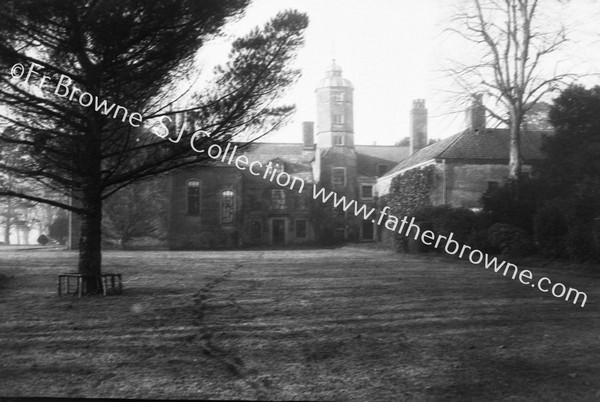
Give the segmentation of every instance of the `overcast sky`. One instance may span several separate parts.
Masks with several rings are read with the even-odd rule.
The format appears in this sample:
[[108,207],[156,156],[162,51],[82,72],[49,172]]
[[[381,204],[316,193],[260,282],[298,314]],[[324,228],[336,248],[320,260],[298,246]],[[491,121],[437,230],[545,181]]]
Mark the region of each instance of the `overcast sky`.
[[[228,27],[226,31],[229,38],[245,33],[254,26],[261,25],[281,10],[293,8],[308,14],[310,21],[306,34],[306,44],[298,54],[297,65],[302,71],[302,76],[295,86],[289,89],[285,100],[296,104],[297,112],[290,124],[269,136],[268,141],[281,142],[300,142],[302,121],[314,121],[316,114],[315,87],[334,57],[343,70],[343,76],[351,80],[355,86],[354,107],[355,138],[357,144],[391,144],[408,135],[410,107],[413,99],[425,98],[429,113],[429,138],[444,138],[462,129],[464,125],[462,106],[452,102],[450,92],[459,90],[441,71],[449,65],[448,58],[463,59],[476,56],[466,45],[446,32],[456,1],[436,0],[254,0],[242,19]],[[566,2],[546,0],[543,5],[548,21],[543,24],[563,23],[568,26],[571,41],[563,48],[563,52],[545,66],[550,71],[560,68],[581,73],[600,73],[600,3],[596,0],[573,0]],[[198,60],[206,67],[218,59],[217,54],[227,54],[226,38],[220,39],[200,54]],[[585,84],[600,83],[598,76],[584,78]]]

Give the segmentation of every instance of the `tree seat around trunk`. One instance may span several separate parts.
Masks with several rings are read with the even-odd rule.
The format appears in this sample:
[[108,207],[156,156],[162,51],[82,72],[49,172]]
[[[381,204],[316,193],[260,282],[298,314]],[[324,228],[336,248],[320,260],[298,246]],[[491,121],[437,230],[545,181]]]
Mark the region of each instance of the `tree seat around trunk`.
[[66,290],[64,294],[68,295],[70,292],[70,279],[74,278],[76,282],[76,286],[74,294],[77,294],[79,298],[84,294],[86,294],[87,283],[96,280],[101,286],[103,295],[106,296],[109,285],[109,279],[110,281],[110,287],[111,293],[116,294],[122,293],[122,278],[121,274],[108,273],[99,275],[87,275],[76,273],[64,273],[58,275],[57,284],[57,288],[58,296],[62,296],[63,282],[66,286]]

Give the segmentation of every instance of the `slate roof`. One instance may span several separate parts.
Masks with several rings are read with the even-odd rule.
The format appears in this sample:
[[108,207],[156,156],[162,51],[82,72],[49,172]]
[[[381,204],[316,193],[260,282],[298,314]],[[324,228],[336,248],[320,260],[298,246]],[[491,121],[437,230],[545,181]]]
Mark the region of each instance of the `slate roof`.
[[355,149],[357,153],[357,170],[360,175],[369,176],[377,176],[377,164],[387,164],[391,168],[408,157],[409,151],[409,146],[388,146],[366,145],[356,145]]
[[311,163],[314,159],[315,151],[311,150],[305,151],[302,143],[254,143],[244,149],[244,153],[250,161],[260,161],[264,166],[270,161],[276,160],[285,162],[286,168],[286,172],[294,176],[309,182],[313,182],[313,172]]
[[[507,164],[509,160],[510,133],[508,129],[488,129],[482,132],[475,132],[467,130],[437,142],[416,152],[400,163],[385,176],[394,175],[429,161],[438,161],[444,159],[450,161],[468,163],[490,163]],[[521,150],[524,163],[530,163],[544,158],[541,148],[543,137],[550,133],[546,131],[526,131],[521,134]]]
[[[251,160],[256,160],[265,163],[271,160],[278,158],[294,165],[295,171],[303,170],[298,165],[306,164],[305,171],[312,171],[311,163],[315,155],[315,150],[303,151],[303,143],[255,143],[245,150],[245,154]],[[355,149],[357,154],[357,166],[359,174],[367,176],[377,176],[377,164],[388,164],[390,168],[406,158],[409,152],[408,147],[402,146],[355,145]]]
[[[308,181],[312,181],[312,163],[315,157],[315,150],[304,150],[303,143],[261,143],[257,142],[237,151],[236,155],[246,155],[250,161],[259,161],[265,165],[270,161],[279,160],[285,162],[287,172],[295,176]],[[355,149],[357,154],[357,168],[359,175],[364,176],[376,177],[378,173],[377,170],[377,165],[382,164],[386,164],[391,168],[408,157],[409,147],[403,146],[355,145]],[[215,166],[225,166],[226,164],[216,160]]]

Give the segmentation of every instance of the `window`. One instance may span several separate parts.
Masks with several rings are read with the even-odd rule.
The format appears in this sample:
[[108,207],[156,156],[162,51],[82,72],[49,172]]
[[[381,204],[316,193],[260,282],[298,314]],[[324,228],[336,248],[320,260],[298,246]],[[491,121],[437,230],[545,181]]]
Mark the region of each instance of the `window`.
[[286,207],[285,192],[283,189],[274,189],[272,190],[271,191],[271,205],[272,209],[277,210],[285,210]]
[[336,167],[332,169],[332,184],[335,185],[345,185],[346,183],[346,172],[345,168],[337,167]]
[[365,199],[369,199],[373,198],[373,186],[371,185],[362,185],[361,188],[361,198]]
[[306,238],[307,236],[307,221],[305,220],[296,220],[295,231],[296,238]]
[[334,145],[345,145],[345,138],[343,134],[338,134],[340,135],[334,135],[333,140],[334,138]]
[[336,124],[344,124],[344,115],[340,114],[334,114],[333,117],[333,123]]
[[260,221],[251,221],[250,224],[250,236],[251,236],[253,240],[257,240],[261,239],[262,233],[262,226]]
[[386,164],[378,164],[377,167],[377,174],[379,178],[389,171],[389,166]]
[[344,94],[343,92],[341,93],[336,93],[332,94],[332,100],[335,102],[343,102],[344,100]]
[[191,179],[193,180],[188,180],[187,185],[187,211],[188,215],[196,216],[200,215],[200,181],[196,179]]
[[221,192],[221,224],[232,224],[234,221],[234,192],[231,190],[225,190]]

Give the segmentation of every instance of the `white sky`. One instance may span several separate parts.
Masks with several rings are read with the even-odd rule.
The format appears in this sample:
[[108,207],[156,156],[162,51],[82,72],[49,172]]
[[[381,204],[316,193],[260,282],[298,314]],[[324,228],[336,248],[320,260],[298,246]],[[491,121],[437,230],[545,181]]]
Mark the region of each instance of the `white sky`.
[[[354,115],[355,139],[357,144],[392,144],[409,134],[409,112],[413,99],[424,98],[429,112],[429,138],[444,138],[462,129],[464,125],[463,107],[452,101],[448,91],[457,91],[455,84],[440,71],[447,67],[449,57],[461,60],[475,56],[464,43],[446,33],[455,0],[255,0],[242,19],[227,27],[226,32],[229,38],[245,33],[254,26],[261,25],[282,10],[293,8],[308,14],[310,21],[305,37],[307,44],[298,52],[297,65],[302,71],[302,78],[286,93],[285,102],[296,104],[297,110],[291,123],[265,139],[274,142],[299,142],[301,138],[301,121],[313,121],[316,117],[316,103],[314,90],[334,56],[343,71],[343,75],[354,83]],[[573,0],[566,2],[547,0],[545,10],[550,23],[565,23],[568,27],[571,40],[559,57],[561,61],[559,68],[586,73],[600,73],[600,3],[596,0]],[[201,52],[197,60],[208,68],[227,53],[226,38],[222,38]],[[600,77],[585,77],[584,84],[600,84]],[[545,66],[552,72],[556,67],[556,62]]]

